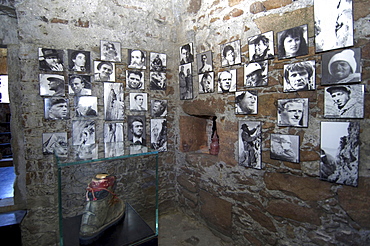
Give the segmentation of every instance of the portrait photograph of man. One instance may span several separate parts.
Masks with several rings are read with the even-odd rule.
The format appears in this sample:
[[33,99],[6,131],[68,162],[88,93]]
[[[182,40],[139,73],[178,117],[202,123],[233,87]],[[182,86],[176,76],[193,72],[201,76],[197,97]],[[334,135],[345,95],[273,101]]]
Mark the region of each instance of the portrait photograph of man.
[[148,102],[147,99],[147,93],[129,93],[130,105],[130,110],[133,111],[147,111],[148,108],[147,107]]
[[94,81],[107,82],[114,82],[115,80],[115,64],[111,62],[107,61],[94,61]]
[[137,69],[146,69],[146,51],[144,51],[136,49],[128,49],[128,68]]
[[199,79],[199,93],[210,93],[214,92],[214,72],[205,72],[207,73],[200,74],[198,75]]
[[106,41],[101,40],[100,52],[101,56],[101,60],[104,61],[120,62],[121,60],[121,44],[120,42]]
[[126,70],[126,88],[132,90],[143,90],[144,88],[144,72],[139,70]]
[[270,31],[265,33],[254,36],[248,38],[249,56],[249,58],[250,62],[263,61],[261,60],[273,59],[274,57],[274,46],[273,31]]
[[49,98],[44,98],[44,109],[45,119],[55,120],[68,119],[69,117],[69,103],[68,99],[56,97],[53,97]]
[[315,90],[316,86],[315,79],[315,61],[302,61],[304,62],[299,62],[291,64],[284,65],[284,92],[303,91],[311,90]]
[[43,154],[46,155],[56,154],[59,158],[63,158],[68,157],[68,144],[67,133],[65,132],[60,132],[58,133],[44,133],[42,134],[42,138]]
[[198,74],[201,74],[207,72],[213,71],[212,55],[212,51],[207,51],[196,55],[197,59],[197,62]]
[[91,69],[90,53],[89,51],[73,50],[68,50],[68,56],[69,70],[77,72],[81,72],[90,73]]
[[137,145],[146,146],[147,143],[146,138],[146,120],[144,115],[129,115],[128,118],[128,140],[131,146],[132,145]]
[[193,47],[193,43],[189,43],[180,47],[180,65],[181,65],[193,62],[194,60]]
[[321,149],[320,160],[320,179],[325,181],[357,187],[358,183],[358,168],[360,157],[360,142],[359,138],[360,130],[360,122],[321,122],[321,140],[320,145]]
[[97,116],[97,97],[93,96],[81,96],[75,98],[75,111],[76,117],[93,117]]
[[40,70],[49,71],[63,71],[64,69],[63,54],[64,54],[63,50],[50,49],[46,48],[38,48],[39,62],[39,68]]
[[238,114],[257,114],[258,106],[257,102],[258,96],[258,92],[255,90],[247,90],[245,91],[236,91],[235,94],[235,113]]
[[314,0],[315,41],[316,52],[326,51],[341,48],[352,46],[354,44],[353,37],[354,39],[353,22],[353,13],[352,0],[329,0],[325,1],[319,0]]
[[161,72],[165,72],[167,67],[167,58],[166,54],[154,52],[150,52],[150,71]]
[[362,71],[361,62],[361,48],[352,48],[350,49],[328,52],[322,54],[322,74],[321,85],[331,85],[338,84],[355,83],[361,81],[361,69]]
[[154,118],[162,117],[166,117],[167,116],[167,112],[168,102],[167,100],[153,99],[155,100],[151,100],[151,116]]
[[222,93],[235,92],[236,90],[236,80],[237,70],[235,69],[231,69],[233,70],[229,70],[223,71],[218,73],[218,93]]
[[235,41],[220,45],[221,51],[221,66],[224,67],[232,66],[241,63],[241,55],[240,40],[237,40]]
[[256,62],[248,63],[244,65],[244,87],[251,87],[266,86],[268,83],[267,72],[268,74],[268,62],[266,61],[259,61],[261,62]]
[[364,101],[365,85],[341,85],[339,86],[333,86],[325,88],[324,106],[324,116],[327,118],[364,118]]
[[261,126],[261,122],[255,121],[248,121],[244,120],[238,122],[238,148],[239,154],[238,163],[240,166],[249,167],[260,169],[262,168],[261,154],[262,140],[261,131],[262,127]]
[[53,74],[39,74],[40,91],[40,95],[43,96],[64,96],[65,94],[65,80],[63,75]]
[[278,121],[278,126],[283,126],[304,127],[308,127],[308,98],[295,98],[293,99],[279,99],[278,102],[278,113],[277,117]]
[[299,163],[299,136],[295,135],[294,135],[293,135],[271,134],[270,149],[270,158],[273,159],[295,163]]
[[77,96],[82,96],[91,95],[92,91],[91,86],[92,88],[91,81],[91,76],[89,75],[82,75],[70,74],[69,77],[69,94]]

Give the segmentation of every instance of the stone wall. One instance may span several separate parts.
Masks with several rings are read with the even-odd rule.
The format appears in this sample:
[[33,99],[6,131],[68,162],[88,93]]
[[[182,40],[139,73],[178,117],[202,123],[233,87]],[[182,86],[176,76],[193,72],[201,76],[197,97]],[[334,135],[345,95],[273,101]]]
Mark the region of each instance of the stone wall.
[[[370,142],[369,136],[369,102],[367,89],[365,95],[365,118],[353,120],[360,123],[360,148],[359,181],[358,188],[326,182],[319,180],[320,139],[320,122],[329,120],[324,117],[324,87],[320,85],[321,73],[321,54],[316,54],[314,46],[313,7],[313,0],[300,1],[282,0],[250,1],[246,0],[212,1],[189,0],[186,14],[183,15],[183,32],[179,34],[183,43],[192,42],[196,53],[212,50],[213,54],[213,62],[215,74],[225,69],[221,67],[220,44],[241,39],[242,63],[247,63],[249,55],[247,38],[268,31],[274,31],[274,36],[282,30],[308,23],[309,47],[309,54],[298,58],[279,60],[275,58],[269,62],[268,86],[253,88],[258,90],[258,115],[241,116],[234,113],[235,98],[234,94],[196,94],[193,100],[180,102],[182,108],[180,124],[179,154],[177,160],[177,187],[179,204],[188,214],[201,219],[218,234],[232,240],[234,245],[364,245],[370,243],[370,227],[368,216],[369,193],[368,188],[370,180],[368,147]],[[262,170],[238,166],[238,120],[262,121]],[[192,123],[187,124],[181,123],[183,119],[193,122],[198,122],[207,117],[216,116],[217,129],[220,140],[220,153],[216,157],[195,149],[184,153],[181,136],[186,140],[191,139]],[[316,90],[284,93],[282,83],[284,64],[306,60],[316,60]],[[361,47],[363,67],[361,84],[368,85],[370,76],[368,65],[370,48],[369,37],[370,32],[369,23],[370,18],[369,3],[363,0],[354,0],[355,40],[355,47]],[[294,98],[309,98],[309,122],[307,128],[277,127],[277,99]],[[272,133],[299,135],[300,139],[300,163],[292,163],[270,159],[270,137]],[[243,71],[242,66],[234,66],[238,74],[238,88],[243,89],[242,77]],[[198,78],[194,75],[194,92],[198,91]]]

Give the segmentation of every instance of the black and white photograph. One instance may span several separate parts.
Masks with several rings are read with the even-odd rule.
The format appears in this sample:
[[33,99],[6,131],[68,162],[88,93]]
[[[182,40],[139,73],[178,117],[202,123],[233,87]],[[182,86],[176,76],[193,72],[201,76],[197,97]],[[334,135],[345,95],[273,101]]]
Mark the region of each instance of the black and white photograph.
[[154,118],[162,117],[166,117],[167,115],[168,102],[167,100],[153,99],[155,100],[151,100],[151,116]]
[[212,51],[207,51],[196,55],[197,60],[197,64],[198,74],[201,74],[207,72],[213,71],[212,55]]
[[0,75],[0,103],[10,103],[9,97],[8,84],[8,75]]
[[226,70],[218,73],[218,84],[217,89],[218,87],[218,93],[225,93],[234,92],[236,91],[237,71],[236,69],[232,69],[230,70]]
[[128,132],[127,134],[130,145],[140,145],[145,146],[147,145],[146,134],[146,130],[145,132],[146,126],[146,119],[144,115],[129,115],[127,121],[128,119]]
[[221,51],[221,66],[224,67],[232,66],[234,65],[241,64],[241,53],[240,40],[237,40],[235,41],[220,45]]
[[104,126],[104,137],[105,153],[105,157],[111,157],[124,155],[124,140],[123,127],[123,123],[115,123],[111,122],[109,123],[105,123]]
[[42,136],[42,142],[43,148],[42,148],[44,156],[45,155],[49,155],[54,154],[60,158],[63,158],[68,157],[68,144],[67,133],[65,132],[60,132],[56,133],[43,133]]
[[69,81],[69,94],[76,96],[84,96],[91,95],[92,93],[92,91],[91,76],[89,75],[70,74],[68,77]]
[[68,50],[68,58],[69,70],[77,72],[91,73],[91,66],[90,53],[89,51],[75,50]]
[[79,96],[81,97],[76,97],[74,102],[75,104],[75,116],[78,117],[94,117],[98,115],[97,104],[97,97],[93,96]]
[[240,166],[249,167],[257,169],[262,169],[261,153],[262,143],[261,131],[262,125],[261,127],[261,122],[255,121],[248,121],[244,120],[238,122],[238,138],[239,154],[238,163]]
[[148,147],[141,145],[130,145],[128,149],[129,149],[130,156],[131,155],[145,153],[149,152],[149,151]]
[[166,90],[167,86],[166,72],[150,72],[150,90]]
[[141,50],[137,49],[128,49],[128,68],[135,69],[141,69],[145,70],[146,68],[146,51]]
[[274,57],[274,42],[273,31],[270,31],[265,33],[250,37],[248,39],[249,54],[249,58],[250,62],[255,62],[264,60],[273,59]]
[[315,65],[315,61],[313,60],[311,61],[306,61],[289,64],[284,65],[284,92],[304,91],[311,90],[316,90],[315,70],[316,72]]
[[277,33],[278,49],[278,58],[283,59],[306,55],[308,54],[308,37],[307,24],[299,26],[293,28],[282,31]]
[[147,111],[148,109],[148,94],[146,93],[129,93],[130,107],[130,111]]
[[352,0],[328,0],[324,1],[318,0],[314,0],[314,10],[315,32],[315,42],[316,52],[326,51],[346,47],[352,46],[354,44],[353,17],[353,13]]
[[278,102],[277,108],[278,106],[277,113],[278,113],[277,118],[278,122],[277,126],[281,126],[304,127],[308,127],[308,98],[295,98],[293,99],[280,99],[276,102]]
[[62,50],[53,49],[45,48],[38,48],[39,65],[39,69],[41,70],[48,71],[58,71],[60,72],[64,70],[64,59],[63,61],[64,51]]
[[205,72],[207,73],[200,74],[198,75],[199,79],[199,93],[201,94],[208,93],[212,93],[215,91],[214,86],[214,72]]
[[296,135],[271,134],[270,145],[271,146],[270,151],[270,158],[273,159],[295,163],[299,163],[300,158],[299,153],[299,137],[300,136]]
[[119,42],[107,41],[101,40],[100,44],[101,44],[100,48],[101,60],[104,61],[121,62],[121,43]]
[[361,62],[361,48],[352,48],[350,49],[340,50],[336,51],[328,52],[322,54],[322,74],[321,85],[331,85],[338,84],[355,83],[361,81],[361,73],[362,69]]
[[340,85],[338,86],[325,87],[324,108],[324,116],[327,118],[364,118],[364,109],[365,85]]
[[105,61],[94,61],[94,81],[99,82],[114,82],[115,80],[115,65],[113,62]]
[[68,119],[69,117],[69,100],[65,98],[59,97],[53,97],[49,98],[44,98],[44,113],[45,119],[55,120]]
[[123,120],[124,118],[124,111],[125,107],[124,98],[124,91],[123,84],[121,83],[115,83],[105,82],[104,85],[104,112],[105,120],[109,121],[114,120]]
[[43,96],[65,96],[65,80],[63,75],[53,74],[39,74],[40,91],[40,95]]
[[235,94],[235,113],[238,114],[257,114],[258,106],[258,94],[257,90],[247,90],[245,91],[236,91]]
[[126,70],[126,88],[130,90],[143,90],[144,88],[144,71],[136,70]]
[[252,87],[267,86],[268,82],[268,76],[267,78],[268,70],[268,61],[259,61],[261,62],[256,62],[248,63],[244,65],[244,87]]
[[159,151],[157,152],[162,152],[167,151],[167,120],[165,119],[151,119],[151,145],[150,145],[152,149]]
[[179,78],[180,96],[180,100],[188,100],[193,99],[193,87],[192,68],[191,63],[186,63],[188,64],[180,65],[179,68]]
[[150,71],[157,72],[165,72],[167,68],[167,55],[162,53],[150,52]]
[[97,145],[95,142],[95,121],[72,121],[72,141],[76,159],[79,160],[97,159],[98,155],[97,150]]
[[359,138],[360,130],[360,126],[359,122],[321,122],[321,136],[320,173],[320,179],[327,181],[345,185],[354,186],[358,186],[358,166],[360,158],[360,142]]
[[181,65],[194,62],[193,44],[194,43],[189,43],[180,47],[180,65]]

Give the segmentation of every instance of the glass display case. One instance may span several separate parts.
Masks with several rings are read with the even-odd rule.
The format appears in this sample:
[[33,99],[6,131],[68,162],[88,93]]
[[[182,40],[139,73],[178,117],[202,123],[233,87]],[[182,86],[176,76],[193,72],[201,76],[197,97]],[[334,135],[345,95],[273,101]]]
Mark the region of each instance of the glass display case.
[[[87,243],[87,245],[138,245],[150,241],[157,240],[158,232],[158,151],[145,148],[139,148],[131,145],[129,149],[125,149],[124,154],[120,156],[99,159],[72,161],[68,159],[62,159],[56,156],[58,171],[59,222],[60,233],[60,246],[69,246],[80,245],[80,227],[87,201],[87,188],[94,177],[100,173],[106,173],[115,177],[116,181],[114,192],[125,204],[125,213],[122,219],[116,222],[97,237]],[[82,243],[86,246],[86,242]]]

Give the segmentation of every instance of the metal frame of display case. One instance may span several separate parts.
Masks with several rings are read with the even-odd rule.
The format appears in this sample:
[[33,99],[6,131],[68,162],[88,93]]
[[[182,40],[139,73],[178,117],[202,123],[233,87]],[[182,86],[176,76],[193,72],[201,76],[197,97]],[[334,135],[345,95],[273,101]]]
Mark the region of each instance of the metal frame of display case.
[[[64,167],[91,163],[98,162],[118,160],[136,157],[144,156],[155,155],[155,162],[156,160],[155,169],[155,234],[142,239],[128,245],[138,245],[142,243],[146,242],[158,237],[158,155],[159,151],[148,149],[148,151],[143,153],[127,154],[120,156],[104,158],[88,160],[84,160],[71,162],[62,163],[60,158],[56,155],[55,156],[57,164],[58,170],[58,202],[59,224],[59,228],[60,246],[64,246],[64,236],[63,231],[64,233],[63,219],[62,196],[62,175],[61,175],[63,166]],[[127,151],[125,148],[125,154]]]

